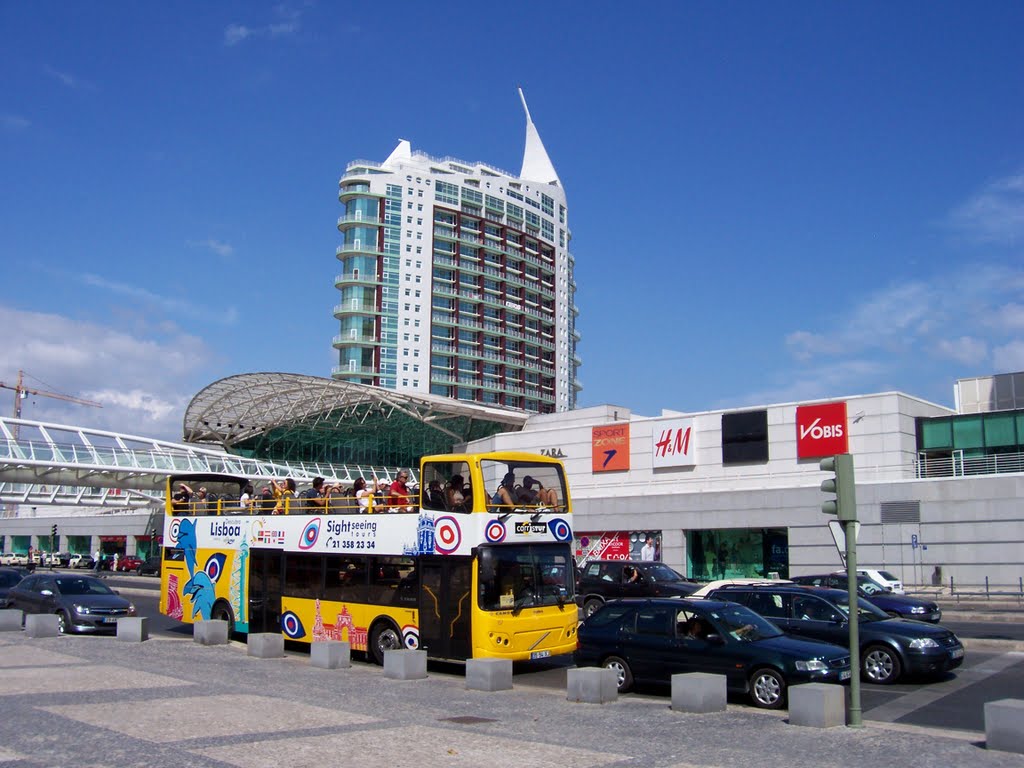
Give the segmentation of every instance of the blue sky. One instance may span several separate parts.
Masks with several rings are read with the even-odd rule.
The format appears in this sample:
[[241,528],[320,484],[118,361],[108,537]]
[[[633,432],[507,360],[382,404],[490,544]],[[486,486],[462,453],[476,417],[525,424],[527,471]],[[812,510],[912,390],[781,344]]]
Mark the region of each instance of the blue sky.
[[1024,369],[1024,68],[1021,64],[1024,3],[524,3],[61,3],[0,1],[0,380],[10,384],[23,367],[32,386],[104,402],[102,411],[41,397],[26,401],[24,416],[177,439],[190,396],[224,375],[270,370],[329,375],[333,350],[339,176],[353,158],[383,160],[403,137],[417,150],[519,170],[526,126],[515,88],[524,87],[535,122],[568,194],[576,269],[583,405],[613,403],[649,415],[897,390],[950,406],[955,379]]

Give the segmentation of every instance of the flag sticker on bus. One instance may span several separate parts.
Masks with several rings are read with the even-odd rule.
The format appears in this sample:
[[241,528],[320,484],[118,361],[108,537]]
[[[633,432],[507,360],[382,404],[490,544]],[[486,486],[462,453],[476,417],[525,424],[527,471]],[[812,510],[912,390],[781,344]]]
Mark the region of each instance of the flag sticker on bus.
[[436,550],[442,554],[451,554],[457,551],[461,543],[462,538],[461,529],[457,520],[451,516],[445,515],[436,518],[434,524],[434,530],[435,546]]
[[492,543],[500,543],[506,538],[507,532],[505,525],[501,521],[495,520],[489,523],[486,528],[485,535],[488,541]]

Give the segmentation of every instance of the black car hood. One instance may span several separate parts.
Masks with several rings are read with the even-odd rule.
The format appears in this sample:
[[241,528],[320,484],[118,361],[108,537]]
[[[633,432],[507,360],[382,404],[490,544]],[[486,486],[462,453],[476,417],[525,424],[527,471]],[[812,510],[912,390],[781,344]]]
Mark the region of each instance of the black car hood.
[[699,584],[679,581],[681,582],[661,582],[654,584],[652,591],[655,596],[688,596],[697,590],[700,586]]
[[882,608],[895,610],[902,609],[906,611],[914,607],[923,606],[928,613],[937,610],[937,606],[935,603],[911,597],[889,593],[880,593],[878,594],[864,596],[864,598],[873,604]]
[[936,640],[951,635],[951,631],[939,625],[914,620],[898,618],[889,618],[884,620],[872,621],[860,621],[859,626],[863,633],[886,633],[908,638],[929,637]]
[[779,653],[787,654],[804,659],[816,658],[831,659],[846,657],[850,655],[849,650],[841,646],[822,641],[799,638],[783,634],[778,636],[760,639],[753,642],[759,647],[768,648]]

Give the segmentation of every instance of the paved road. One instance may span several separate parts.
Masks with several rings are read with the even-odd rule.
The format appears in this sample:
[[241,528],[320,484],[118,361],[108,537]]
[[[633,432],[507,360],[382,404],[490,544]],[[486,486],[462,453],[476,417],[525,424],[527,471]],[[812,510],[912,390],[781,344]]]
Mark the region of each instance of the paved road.
[[[974,736],[984,731],[983,710],[984,702],[1024,696],[1024,652],[969,648],[964,665],[941,680],[929,682],[917,681],[888,686],[862,685],[862,710],[864,719],[883,723],[944,728]],[[145,577],[111,576],[108,580],[112,587],[131,595],[141,615],[150,616],[150,634],[179,639],[191,637],[191,627],[159,615],[157,610],[156,581]],[[516,684],[549,693],[566,690],[566,675],[572,659],[565,658],[542,664],[516,664]],[[966,637],[1011,637],[1024,639],[1020,624],[996,624],[989,622],[945,624]],[[666,688],[645,690],[626,696],[666,703],[670,695]],[[458,666],[432,665],[433,673],[459,679],[465,672]],[[732,700],[741,706],[747,703],[742,696]]]

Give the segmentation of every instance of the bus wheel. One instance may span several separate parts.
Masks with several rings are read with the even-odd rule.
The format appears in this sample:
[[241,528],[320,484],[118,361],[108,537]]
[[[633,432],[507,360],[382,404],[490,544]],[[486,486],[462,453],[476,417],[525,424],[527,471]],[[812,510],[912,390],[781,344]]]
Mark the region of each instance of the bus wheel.
[[404,648],[401,635],[397,628],[389,622],[381,621],[374,625],[370,633],[368,647],[372,661],[378,665],[383,665],[385,651],[392,650],[400,650]]
[[227,622],[228,635],[229,639],[234,633],[235,629],[235,623],[232,608],[224,601],[217,601],[214,605],[211,611],[211,619],[216,620],[222,620]]

